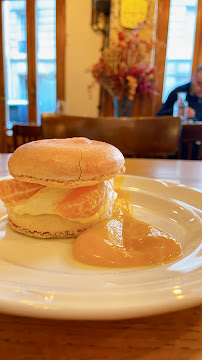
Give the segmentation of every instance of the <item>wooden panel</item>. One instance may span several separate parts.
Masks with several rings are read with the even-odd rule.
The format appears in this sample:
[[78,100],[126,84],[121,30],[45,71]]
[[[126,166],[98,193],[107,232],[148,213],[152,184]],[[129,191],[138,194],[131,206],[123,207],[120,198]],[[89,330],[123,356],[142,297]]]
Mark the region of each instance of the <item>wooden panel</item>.
[[57,53],[56,60],[56,72],[57,94],[57,99],[60,100],[64,100],[65,98],[65,82],[64,84],[65,78],[65,0],[57,0],[56,3],[56,55]]
[[202,45],[201,47],[202,41],[202,0],[198,0],[197,18],[196,25],[195,41],[194,52],[192,68],[192,72],[193,74],[200,63],[201,65],[202,61]]
[[154,113],[156,113],[161,106],[162,100],[163,85],[164,79],[164,75],[166,56],[167,37],[168,33],[169,16],[170,6],[170,0],[158,0],[157,26],[156,31],[156,36],[157,40],[158,40],[164,44],[160,49],[155,55],[155,65],[159,68],[160,72],[158,76],[158,94],[154,99],[155,101],[153,105],[154,107]]
[[35,0],[30,0],[28,1],[27,2],[26,10],[27,30],[27,51],[28,73],[28,98],[29,102],[28,109],[28,120],[31,124],[37,121],[36,102],[36,49],[35,43],[36,45],[35,36],[36,38],[35,17]]
[[[134,102],[132,112],[132,116],[151,116],[155,115],[155,108],[154,104],[156,103],[156,95],[151,96],[153,97],[149,97],[146,95],[141,95],[137,94],[134,99]],[[101,87],[100,97],[99,114],[99,116],[114,116],[113,100],[109,93]]]
[[113,116],[114,111],[113,110],[113,103],[111,95],[101,86],[100,89],[99,109],[99,116]]
[[1,113],[0,120],[0,152],[3,152],[4,150],[4,137],[5,117],[5,100],[4,81],[4,74],[3,67],[4,69],[3,62],[3,40],[2,21],[2,3],[0,0],[0,115]]

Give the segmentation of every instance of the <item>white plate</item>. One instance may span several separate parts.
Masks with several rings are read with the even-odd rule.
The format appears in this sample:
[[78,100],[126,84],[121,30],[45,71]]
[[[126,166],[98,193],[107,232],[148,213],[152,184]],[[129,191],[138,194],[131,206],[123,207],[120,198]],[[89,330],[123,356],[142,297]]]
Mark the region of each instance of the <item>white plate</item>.
[[201,248],[202,228],[202,194],[184,186],[171,183],[133,176],[125,176],[123,186],[130,190],[131,202],[134,206],[135,217],[159,227],[174,236],[180,243],[182,247],[182,256],[175,261],[166,265],[150,268],[110,269],[88,266],[75,261],[72,255],[72,240],[65,239],[59,240],[40,240],[16,233],[7,224],[5,208],[1,202],[0,209],[0,311],[12,314],[37,317],[64,319],[121,319],[161,313],[181,309],[199,304],[201,300],[201,275],[202,252]]

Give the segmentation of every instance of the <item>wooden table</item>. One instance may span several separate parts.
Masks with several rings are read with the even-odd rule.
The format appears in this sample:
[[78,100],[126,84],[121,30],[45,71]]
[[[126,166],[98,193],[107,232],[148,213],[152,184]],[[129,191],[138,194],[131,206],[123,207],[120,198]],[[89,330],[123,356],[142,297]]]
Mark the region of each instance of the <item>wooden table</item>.
[[[202,305],[185,310],[156,316],[120,321],[72,321],[50,320],[26,318],[0,314],[0,360],[40,360],[44,359],[59,360],[114,360],[158,360],[202,360]],[[134,159],[126,159],[126,173],[181,183],[202,190],[202,161]],[[0,157],[0,177],[8,175],[7,163],[9,155],[3,153]]]

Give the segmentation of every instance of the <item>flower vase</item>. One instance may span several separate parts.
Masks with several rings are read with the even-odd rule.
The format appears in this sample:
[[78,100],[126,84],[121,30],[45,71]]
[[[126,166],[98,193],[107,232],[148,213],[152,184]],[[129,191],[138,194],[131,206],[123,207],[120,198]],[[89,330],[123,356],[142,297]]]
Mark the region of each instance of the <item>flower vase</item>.
[[133,103],[134,100],[129,99],[128,97],[124,97],[120,99],[118,99],[115,97],[113,98],[114,112],[114,116],[117,117],[130,117],[132,113]]

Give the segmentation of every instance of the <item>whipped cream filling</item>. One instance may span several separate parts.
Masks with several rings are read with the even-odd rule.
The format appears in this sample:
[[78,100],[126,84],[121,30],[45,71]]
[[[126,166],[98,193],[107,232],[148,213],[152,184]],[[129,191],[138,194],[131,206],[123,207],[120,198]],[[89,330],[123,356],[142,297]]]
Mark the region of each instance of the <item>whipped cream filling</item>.
[[[35,215],[48,214],[63,216],[56,210],[56,204],[63,200],[72,189],[57,188],[49,187],[44,187],[31,197],[27,199],[22,201],[16,205],[12,209],[16,214],[21,215],[27,214],[35,216]],[[95,221],[108,211],[113,205],[116,199],[117,195],[113,188],[113,180],[104,181],[105,191],[105,197],[102,205],[98,212],[93,215],[89,217],[81,218],[69,219],[72,221],[78,221],[82,223],[93,222]]]

